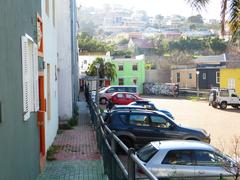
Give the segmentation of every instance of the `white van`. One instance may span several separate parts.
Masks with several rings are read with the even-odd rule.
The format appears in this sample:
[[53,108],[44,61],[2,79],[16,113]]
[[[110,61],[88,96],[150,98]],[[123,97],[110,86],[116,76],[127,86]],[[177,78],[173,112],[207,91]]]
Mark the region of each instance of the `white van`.
[[110,99],[111,95],[116,92],[129,92],[137,95],[139,94],[138,91],[138,86],[134,85],[117,85],[113,86],[109,86],[105,88],[100,90],[99,93],[99,100],[101,104],[105,104],[108,99]]

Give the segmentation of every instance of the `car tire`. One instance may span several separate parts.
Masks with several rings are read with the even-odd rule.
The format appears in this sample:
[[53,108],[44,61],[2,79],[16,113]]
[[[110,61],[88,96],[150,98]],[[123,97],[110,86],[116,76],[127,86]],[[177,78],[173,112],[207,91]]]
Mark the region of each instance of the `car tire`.
[[100,98],[100,103],[104,105],[107,103],[107,98]]
[[221,101],[220,108],[222,109],[226,109],[227,107],[227,102],[223,101],[222,103]]
[[212,102],[212,106],[213,108],[217,108],[218,106],[217,102]]

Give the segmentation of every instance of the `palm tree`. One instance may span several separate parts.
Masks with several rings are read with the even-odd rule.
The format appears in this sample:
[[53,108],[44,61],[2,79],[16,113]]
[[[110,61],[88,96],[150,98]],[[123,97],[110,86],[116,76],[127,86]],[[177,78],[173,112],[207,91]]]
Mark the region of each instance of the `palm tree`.
[[[114,64],[110,62],[104,62],[106,61],[102,58],[97,57],[95,61],[93,61],[93,63],[89,66],[87,71],[86,74],[90,76],[96,76],[97,74],[96,64],[97,64],[101,65],[99,67],[99,78],[106,78],[111,81],[115,79],[117,75],[116,70],[116,68]],[[102,81],[100,81],[100,86],[102,86]]]
[[[229,13],[229,22],[230,30],[232,34],[232,39],[235,41],[239,39],[240,37],[240,0],[222,0],[221,15],[221,31],[222,35],[226,35],[225,34],[226,14]],[[206,7],[210,0],[186,0],[190,5],[198,10],[202,10],[201,9]]]

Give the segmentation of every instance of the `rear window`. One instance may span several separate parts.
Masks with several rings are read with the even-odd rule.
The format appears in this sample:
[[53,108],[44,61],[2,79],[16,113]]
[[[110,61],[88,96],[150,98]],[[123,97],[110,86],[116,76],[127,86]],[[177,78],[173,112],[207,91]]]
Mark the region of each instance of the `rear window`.
[[158,150],[151,144],[149,144],[147,145],[141,149],[137,152],[137,155],[140,160],[144,162],[148,162],[157,152]]

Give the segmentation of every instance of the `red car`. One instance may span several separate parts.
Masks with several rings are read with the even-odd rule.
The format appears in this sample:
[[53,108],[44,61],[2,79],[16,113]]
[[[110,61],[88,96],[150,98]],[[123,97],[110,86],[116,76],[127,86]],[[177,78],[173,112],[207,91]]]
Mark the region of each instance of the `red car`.
[[127,92],[115,92],[117,93],[113,93],[110,99],[111,100],[113,104],[122,105],[128,105],[128,104],[137,100],[141,100],[143,99],[135,94]]

